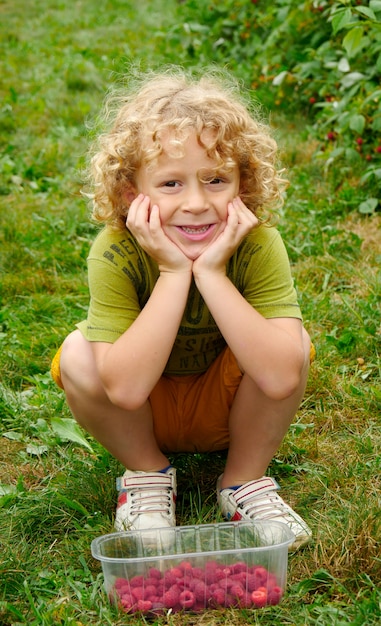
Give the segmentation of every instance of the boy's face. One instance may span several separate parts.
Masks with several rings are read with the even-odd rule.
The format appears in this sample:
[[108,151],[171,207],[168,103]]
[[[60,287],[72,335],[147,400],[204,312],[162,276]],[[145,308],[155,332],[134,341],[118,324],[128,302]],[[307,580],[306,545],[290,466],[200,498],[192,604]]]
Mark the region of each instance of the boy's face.
[[[238,195],[240,182],[238,166],[228,171],[219,171],[217,176],[212,170],[217,164],[208,157],[206,151],[198,142],[195,132],[191,132],[183,144],[184,154],[179,159],[170,155],[165,148],[169,146],[168,139],[162,142],[164,150],[153,167],[142,166],[138,171],[136,179],[137,191],[150,197],[151,206],[158,205],[163,230],[170,240],[176,244],[188,258],[195,260],[220,234],[226,226],[228,203]],[[211,176],[215,177],[209,182],[201,182]]]

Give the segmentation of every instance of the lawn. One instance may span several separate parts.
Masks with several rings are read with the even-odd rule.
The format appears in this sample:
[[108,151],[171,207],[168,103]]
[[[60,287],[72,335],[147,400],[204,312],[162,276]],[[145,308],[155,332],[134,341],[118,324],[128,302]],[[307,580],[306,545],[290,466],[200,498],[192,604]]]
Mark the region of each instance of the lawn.
[[[185,4],[173,0],[127,1],[4,0],[0,1],[0,80],[2,101],[0,115],[0,233],[1,255],[0,308],[0,547],[0,624],[5,626],[146,624],[146,619],[120,614],[108,604],[99,563],[90,556],[91,539],[112,531],[115,502],[114,480],[122,469],[107,452],[75,426],[61,391],[50,381],[50,361],[63,338],[87,312],[86,256],[97,229],[90,221],[88,204],[80,193],[87,146],[97,124],[96,117],[107,89],[138,61],[144,67],[182,60],[190,65],[198,63],[176,38],[168,47],[167,32],[187,32]],[[381,538],[380,305],[381,220],[378,211],[369,216],[358,213],[358,181],[354,173],[338,183],[314,157],[317,147],[303,117],[288,117],[283,108],[282,114],[269,110],[291,184],[279,226],[288,248],[305,321],[317,350],[305,398],[285,440],[269,471],[280,482],[283,496],[306,518],[314,533],[314,543],[289,558],[287,594],[280,605],[254,611],[237,610],[209,611],[199,616],[169,615],[158,619],[156,624],[233,625],[375,625],[381,623],[381,568],[379,547]],[[214,492],[216,479],[223,466],[224,454],[208,455],[178,455],[172,459],[179,473],[178,523],[189,524],[219,521]]]

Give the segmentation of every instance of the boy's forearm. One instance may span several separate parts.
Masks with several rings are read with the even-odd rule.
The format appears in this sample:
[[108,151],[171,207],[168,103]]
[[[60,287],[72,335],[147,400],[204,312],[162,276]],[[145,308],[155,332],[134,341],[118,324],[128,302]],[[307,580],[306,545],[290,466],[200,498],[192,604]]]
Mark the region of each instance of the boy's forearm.
[[196,284],[221,332],[243,370],[252,378],[265,394],[280,399],[289,395],[298,385],[304,362],[304,354],[302,336],[302,327],[298,319],[294,321],[291,333],[264,317],[254,309],[239,292],[226,275],[219,273],[209,273],[195,278]]
[[162,374],[171,352],[184,311],[191,282],[191,273],[185,273],[160,274],[160,276],[147,303],[135,321],[116,342],[109,347],[101,363],[97,363],[106,391],[113,403],[130,410],[138,408],[144,403]]

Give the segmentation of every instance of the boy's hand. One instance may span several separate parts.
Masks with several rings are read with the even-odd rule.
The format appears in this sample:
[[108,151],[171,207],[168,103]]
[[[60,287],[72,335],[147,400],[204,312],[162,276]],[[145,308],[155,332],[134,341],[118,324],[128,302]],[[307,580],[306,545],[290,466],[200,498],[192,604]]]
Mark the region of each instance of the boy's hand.
[[157,262],[161,273],[165,272],[170,273],[191,272],[192,268],[192,261],[186,257],[183,253],[166,235],[162,228],[159,211],[159,207],[155,205],[150,208],[150,198],[140,193],[132,202],[129,209],[126,222],[127,227],[135,237],[145,252]]
[[225,273],[227,262],[247,234],[260,223],[258,219],[246,206],[239,197],[235,197],[228,205],[228,212],[226,225],[223,231],[217,239],[209,246],[205,250],[193,263],[193,273],[195,277],[210,272],[220,272]]

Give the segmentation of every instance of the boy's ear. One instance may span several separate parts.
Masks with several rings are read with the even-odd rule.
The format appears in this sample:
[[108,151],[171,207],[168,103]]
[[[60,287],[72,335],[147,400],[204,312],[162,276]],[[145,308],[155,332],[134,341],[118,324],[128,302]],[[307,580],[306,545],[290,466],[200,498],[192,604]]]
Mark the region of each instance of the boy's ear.
[[123,192],[123,196],[124,200],[128,206],[129,206],[138,194],[138,193],[135,187],[132,183],[128,183],[125,188]]

